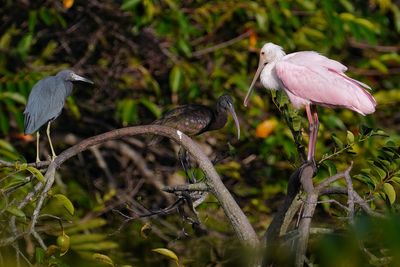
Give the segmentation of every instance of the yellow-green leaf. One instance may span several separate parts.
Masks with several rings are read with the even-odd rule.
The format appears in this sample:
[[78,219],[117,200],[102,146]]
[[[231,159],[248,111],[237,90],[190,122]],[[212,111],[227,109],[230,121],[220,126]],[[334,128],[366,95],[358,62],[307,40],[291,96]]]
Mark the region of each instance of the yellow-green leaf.
[[354,143],[354,135],[351,131],[347,131],[347,143],[350,144]]
[[45,179],[43,175],[39,170],[34,167],[30,166],[29,165],[26,169],[33,175],[42,183],[46,182],[45,181]]
[[393,186],[389,183],[385,183],[384,186],[384,191],[387,196],[391,205],[392,204],[395,202],[396,198],[396,193]]
[[55,194],[53,197],[57,199],[57,200],[61,202],[68,212],[72,215],[74,214],[74,207],[71,201],[65,196],[61,194]]
[[20,210],[22,209],[18,209],[18,208],[14,206],[11,206],[6,209],[9,213],[10,213],[18,217],[25,217],[25,215],[23,211]]
[[176,93],[181,87],[182,86],[183,76],[182,71],[180,67],[176,65],[177,66],[174,66],[170,73],[169,79],[170,85],[172,92]]
[[98,253],[94,253],[92,256],[92,258],[96,261],[104,263],[110,265],[110,266],[114,266],[114,264],[112,260],[107,256],[103,254]]
[[171,259],[175,261],[179,267],[178,261],[179,263],[179,260],[176,254],[172,251],[168,249],[164,248],[156,248],[158,249],[154,249],[151,251],[158,253]]

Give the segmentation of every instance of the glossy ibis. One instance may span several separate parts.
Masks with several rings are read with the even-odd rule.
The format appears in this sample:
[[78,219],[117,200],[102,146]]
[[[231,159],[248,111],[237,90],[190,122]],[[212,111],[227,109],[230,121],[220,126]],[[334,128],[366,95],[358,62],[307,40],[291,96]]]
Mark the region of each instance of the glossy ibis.
[[[208,131],[217,130],[223,128],[227,121],[227,115],[228,111],[232,114],[237,130],[237,138],[240,139],[240,126],[233,104],[234,103],[233,98],[229,95],[226,94],[219,97],[216,103],[213,107],[204,106],[204,105],[191,104],[180,106],[167,112],[162,118],[153,122],[153,124],[168,126],[178,130],[190,136],[195,136]],[[182,149],[179,152],[179,159],[186,173],[187,173],[188,159],[187,152]],[[150,141],[149,145],[153,145],[161,140],[163,138],[157,136]]]
[[272,43],[267,43],[261,48],[258,68],[243,104],[247,106],[254,85],[258,77],[261,73],[261,82],[263,86],[271,90],[275,90],[282,89],[288,96],[293,106],[298,109],[305,107],[310,128],[310,136],[307,160],[314,161],[315,148],[319,124],[316,105],[324,106],[334,108],[346,108],[357,112],[363,115],[369,114],[375,112],[376,101],[366,89],[372,89],[367,85],[349,77],[344,72],[348,69],[343,64],[312,51],[306,51],[293,53],[286,55],[281,47]]
[[51,122],[57,118],[61,114],[66,98],[71,94],[73,86],[73,82],[81,81],[86,83],[93,84],[93,82],[76,74],[70,70],[64,70],[59,72],[54,76],[49,76],[42,79],[35,84],[30,93],[24,113],[25,117],[24,126],[25,124],[24,130],[25,134],[31,134],[36,132],[36,143],[37,147],[36,162],[40,162],[39,155],[39,130],[43,125],[47,123],[47,129],[46,131],[52,154],[52,161],[56,157],[51,140],[50,133],[50,128]]

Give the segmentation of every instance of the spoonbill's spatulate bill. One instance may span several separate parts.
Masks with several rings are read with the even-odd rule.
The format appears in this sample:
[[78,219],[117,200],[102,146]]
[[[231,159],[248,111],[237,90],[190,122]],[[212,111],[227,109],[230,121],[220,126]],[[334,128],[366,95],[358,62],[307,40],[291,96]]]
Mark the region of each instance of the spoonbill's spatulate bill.
[[310,134],[307,160],[310,161],[314,160],[315,148],[319,124],[316,106],[317,105],[335,108],[346,108],[357,112],[363,115],[369,114],[375,112],[376,101],[366,89],[371,89],[368,85],[351,78],[343,73],[348,69],[343,64],[312,51],[306,51],[293,53],[286,55],[281,47],[272,43],[267,43],[261,48],[260,55],[259,65],[254,78],[244,101],[244,105],[247,106],[251,94],[255,83],[259,76],[264,87],[271,90],[276,90],[281,89],[285,91],[294,107],[298,109],[305,107],[310,127]]
[[93,82],[76,74],[70,70],[64,70],[59,72],[54,76],[49,76],[37,82],[31,90],[24,113],[25,117],[25,131],[24,129],[25,134],[31,134],[36,132],[37,140],[37,147],[36,162],[40,162],[39,155],[39,130],[43,125],[47,123],[47,131],[46,131],[51,149],[53,160],[56,156],[52,144],[50,136],[50,123],[60,115],[67,97],[71,94],[73,86],[73,82],[81,81],[86,83],[93,84]]

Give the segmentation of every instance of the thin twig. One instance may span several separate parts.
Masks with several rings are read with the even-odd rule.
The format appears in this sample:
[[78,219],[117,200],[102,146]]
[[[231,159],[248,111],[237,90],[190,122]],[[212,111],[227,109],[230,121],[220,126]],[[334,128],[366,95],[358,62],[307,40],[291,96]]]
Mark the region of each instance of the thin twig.
[[[354,191],[352,181],[349,172],[349,170],[346,170],[344,175],[347,187],[348,194],[348,212],[349,222],[352,226],[354,223]],[[353,163],[352,161],[351,166]]]
[[251,32],[252,31],[246,31],[246,32],[232,39],[213,46],[211,47],[206,48],[193,52],[192,55],[194,57],[199,57],[204,55],[215,51],[229,46],[250,36]]
[[169,193],[174,193],[177,191],[209,191],[207,184],[203,183],[199,182],[201,183],[189,184],[179,185],[169,186],[165,186],[162,190]]

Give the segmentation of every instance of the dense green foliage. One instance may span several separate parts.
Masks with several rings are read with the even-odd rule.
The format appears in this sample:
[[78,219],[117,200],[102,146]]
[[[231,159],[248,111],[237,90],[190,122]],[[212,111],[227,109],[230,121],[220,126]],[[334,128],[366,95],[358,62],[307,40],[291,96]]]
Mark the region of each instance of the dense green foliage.
[[[1,239],[11,236],[14,230],[9,228],[9,218],[15,215],[19,231],[27,227],[35,204],[34,200],[21,211],[16,207],[43,177],[34,167],[27,168],[23,163],[35,161],[35,140],[23,135],[23,111],[30,89],[40,79],[68,67],[96,82],[94,88],[75,88],[62,114],[54,124],[53,133],[56,151],[60,152],[77,141],[114,128],[149,123],[177,104],[196,103],[211,105],[222,93],[230,93],[236,100],[235,106],[241,123],[242,137],[237,142],[232,121],[225,129],[196,138],[212,158],[225,157],[215,165],[227,185],[261,237],[283,199],[289,175],[301,162],[301,154],[308,139],[307,124],[302,111],[296,111],[289,104],[285,95],[260,89],[252,97],[249,108],[243,107],[242,102],[257,66],[258,48],[268,41],[281,45],[288,52],[300,50],[315,50],[349,66],[349,75],[371,86],[378,103],[377,112],[365,118],[348,110],[319,109],[321,125],[316,155],[320,168],[316,179],[322,179],[346,168],[354,161],[352,173],[355,188],[374,210],[385,213],[398,213],[399,207],[396,195],[400,184],[400,108],[400,3],[396,0],[350,1],[346,0],[184,1],[169,0],[79,1],[6,1],[0,11],[2,22],[0,26],[0,159],[16,163],[14,168],[0,168],[0,211]],[[154,148],[145,148],[143,144],[147,138],[127,140],[124,144],[137,153],[136,159],[129,158],[118,143],[99,148],[107,167],[100,164],[95,152],[86,152],[63,165],[40,218],[40,233],[49,249],[46,253],[33,238],[22,239],[16,243],[30,262],[66,266],[97,266],[101,261],[106,265],[156,266],[174,264],[172,255],[162,256],[155,248],[170,248],[185,266],[233,266],[237,248],[232,231],[214,198],[210,197],[198,209],[201,220],[209,231],[206,236],[196,236],[190,225],[178,215],[136,219],[123,224],[124,218],[114,210],[133,216],[141,212],[160,209],[174,202],[174,197],[160,192],[160,185],[177,184],[185,181],[171,144],[167,141]],[[365,244],[370,251],[366,253],[349,243],[348,251],[359,251],[359,265],[387,266],[385,249],[394,250],[399,248],[391,238],[398,232],[399,218],[395,217],[384,234],[376,233],[376,222],[361,218],[354,235],[365,240],[374,233],[382,241]],[[342,218],[346,214],[332,203],[324,203],[319,207],[314,223],[336,229],[345,229]],[[348,263],[350,253],[338,258],[329,253],[331,249],[340,249],[340,238],[328,237],[320,248],[310,247],[310,261],[325,262],[327,257],[333,257],[329,263]],[[16,251],[11,246],[0,248],[2,262],[13,261]],[[264,120],[278,122],[268,124],[271,131],[264,135],[256,134],[256,129]],[[42,137],[42,158],[49,154],[47,140]],[[60,249],[65,241],[70,243],[69,249]]]

